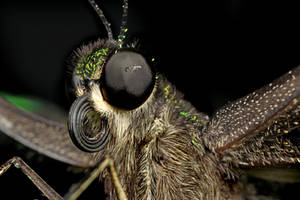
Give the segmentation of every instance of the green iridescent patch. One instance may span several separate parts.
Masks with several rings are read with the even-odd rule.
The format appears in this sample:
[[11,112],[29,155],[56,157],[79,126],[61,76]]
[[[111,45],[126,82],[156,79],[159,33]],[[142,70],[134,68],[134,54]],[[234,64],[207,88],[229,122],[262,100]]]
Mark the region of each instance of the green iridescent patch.
[[27,97],[18,95],[13,95],[9,93],[5,92],[0,92],[0,96],[4,97],[5,99],[13,104],[17,107],[23,110],[33,112],[37,111],[41,105],[42,104],[37,101],[35,101]]
[[194,139],[192,139],[191,143],[192,141],[192,144],[196,145],[196,140]]
[[[176,99],[171,93],[171,85],[168,84],[161,88],[162,92],[163,90],[164,98],[166,103],[170,102],[174,103],[174,104],[178,110],[179,115],[183,116],[186,120],[189,120],[193,122],[194,123],[198,122],[198,118],[197,114],[195,114],[188,112],[184,110]],[[157,79],[158,79],[158,77],[154,77]]]
[[182,111],[180,111],[179,114],[183,116],[187,119],[189,120],[196,121],[197,119],[197,115],[193,115],[188,112]]
[[190,114],[186,112],[182,111],[181,110],[180,115],[181,115],[185,117],[185,118],[189,118],[190,116]]
[[78,75],[80,75],[84,78],[93,79],[95,79],[99,72],[99,67],[103,64],[105,56],[109,55],[108,54],[109,49],[107,48],[101,48],[103,49],[99,49],[91,53],[90,54],[79,59],[75,73]]
[[164,98],[165,96],[165,101],[168,102],[169,100],[170,91],[169,88],[170,90],[170,85],[167,85],[166,88],[165,86],[163,90],[165,95]]
[[123,46],[123,42],[126,37],[125,33],[129,30],[127,29],[128,28],[124,29],[124,35],[120,35],[118,39],[119,47],[120,50]]

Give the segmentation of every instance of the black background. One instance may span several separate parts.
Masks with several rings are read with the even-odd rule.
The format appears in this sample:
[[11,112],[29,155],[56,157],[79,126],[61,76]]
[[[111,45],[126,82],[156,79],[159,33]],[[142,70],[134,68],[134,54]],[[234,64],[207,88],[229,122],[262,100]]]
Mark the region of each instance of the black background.
[[[221,1],[147,1],[129,0],[128,39],[138,38],[142,47],[150,56],[155,57],[156,66],[199,110],[211,114],[219,107],[227,102],[243,96],[271,81],[296,66],[300,63],[300,31],[298,27],[300,22],[299,5],[288,1],[229,0]],[[26,1],[17,0],[13,1],[1,1],[0,6],[0,91],[7,91],[19,94],[27,94],[45,98],[68,109],[69,103],[65,98],[64,88],[65,60],[72,51],[80,45],[99,38],[106,38],[106,33],[99,19],[87,1]],[[103,0],[100,5],[111,24],[115,36],[118,34],[121,16],[121,1]],[[55,173],[51,168],[49,173]]]

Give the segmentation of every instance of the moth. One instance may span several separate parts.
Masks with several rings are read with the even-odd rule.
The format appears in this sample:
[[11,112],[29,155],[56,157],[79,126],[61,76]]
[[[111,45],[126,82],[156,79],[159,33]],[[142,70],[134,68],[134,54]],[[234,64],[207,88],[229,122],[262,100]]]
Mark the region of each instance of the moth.
[[[113,160],[123,187],[129,199],[140,199],[153,197],[159,199],[218,199],[225,199],[241,197],[257,197],[256,191],[249,188],[240,176],[240,169],[262,167],[282,167],[292,166],[297,168],[298,159],[297,132],[299,120],[299,107],[298,103],[299,91],[299,68],[294,69],[279,79],[261,89],[223,107],[210,118],[206,115],[195,110],[163,75],[154,73],[151,67],[152,60],[146,60],[140,53],[127,49],[122,45],[123,33],[116,41],[107,42],[99,41],[78,51],[73,60],[73,74],[74,91],[78,98],[73,105],[70,112],[70,116],[79,116],[77,119],[69,119],[69,127],[73,140],[78,147],[85,151],[96,151],[95,155],[86,162],[93,166],[97,160],[102,160],[105,155],[110,155]],[[55,155],[57,159],[75,159],[78,164],[82,158],[86,158],[86,154],[74,149],[71,142],[65,143],[66,139],[58,139],[65,142],[60,145],[58,141]],[[129,73],[129,77],[134,77],[138,80],[132,84],[118,82],[119,78],[114,78],[115,73],[118,74],[119,70]],[[106,170],[103,175],[106,190],[111,198],[117,198],[111,180]],[[122,91],[118,93],[119,84],[135,92],[141,87],[143,91],[140,99],[134,94]],[[76,152],[74,157],[59,152],[60,148],[67,149],[66,145]],[[80,114],[87,119],[82,127],[76,127],[76,120],[82,121]],[[50,141],[48,136],[46,140],[37,140],[37,144],[44,147]],[[54,136],[69,136],[61,133],[60,129],[53,125],[49,128],[56,127]],[[5,133],[9,134],[5,127],[11,128],[5,117],[2,126]],[[83,65],[89,63],[81,57],[97,63],[96,67]],[[77,136],[77,132],[86,137],[83,143]],[[123,24],[120,32],[127,32]],[[127,56],[131,58],[127,60],[121,56]],[[46,127],[39,125],[39,130]],[[104,24],[109,28],[108,24],[104,20]],[[10,107],[4,103],[4,108]],[[97,142],[90,145],[90,138],[92,142]],[[30,116],[24,119],[30,120]],[[38,142],[44,142],[43,146]],[[140,73],[138,77],[134,75]],[[90,48],[94,50],[89,52]]]

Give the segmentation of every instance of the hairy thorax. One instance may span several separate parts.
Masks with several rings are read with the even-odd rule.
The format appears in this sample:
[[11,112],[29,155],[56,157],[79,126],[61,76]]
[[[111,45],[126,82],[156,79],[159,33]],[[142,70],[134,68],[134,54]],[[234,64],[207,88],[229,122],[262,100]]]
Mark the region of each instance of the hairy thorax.
[[[152,106],[131,114],[130,117],[124,117],[122,113],[115,117],[114,122],[111,122],[111,127],[121,127],[112,123],[120,123],[122,118],[126,118],[126,126],[121,134],[115,134],[110,140],[106,151],[101,154],[108,154],[113,158],[119,177],[129,199],[228,199],[229,187],[223,182],[214,155],[206,150],[201,139],[202,130],[208,121],[208,117],[201,113],[199,114],[190,104],[183,100],[181,95],[166,81],[161,81],[157,90],[150,101]],[[111,199],[117,199],[108,173],[104,172],[103,177],[106,191]],[[119,132],[121,130],[110,130]]]

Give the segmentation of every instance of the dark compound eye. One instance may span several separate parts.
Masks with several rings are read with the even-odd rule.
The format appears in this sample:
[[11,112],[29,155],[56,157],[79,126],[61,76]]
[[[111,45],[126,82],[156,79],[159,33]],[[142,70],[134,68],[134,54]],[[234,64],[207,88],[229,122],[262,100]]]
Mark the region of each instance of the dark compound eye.
[[136,108],[144,102],[150,95],[154,85],[153,72],[151,68],[145,59],[142,55],[132,51],[127,50],[125,51],[121,51],[113,55],[108,61],[104,68],[104,72],[101,78],[101,85],[105,100],[114,106],[125,109],[132,109]]

